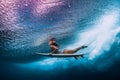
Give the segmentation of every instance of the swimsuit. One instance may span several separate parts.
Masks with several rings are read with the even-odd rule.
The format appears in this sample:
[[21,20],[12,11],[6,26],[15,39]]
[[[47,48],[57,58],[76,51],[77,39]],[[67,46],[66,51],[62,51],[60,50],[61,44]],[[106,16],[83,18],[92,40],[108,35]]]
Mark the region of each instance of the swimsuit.
[[[59,47],[57,43],[52,43],[51,45],[58,47]],[[51,47],[51,51],[54,51],[55,49]],[[57,50],[53,53],[57,53],[59,51]]]

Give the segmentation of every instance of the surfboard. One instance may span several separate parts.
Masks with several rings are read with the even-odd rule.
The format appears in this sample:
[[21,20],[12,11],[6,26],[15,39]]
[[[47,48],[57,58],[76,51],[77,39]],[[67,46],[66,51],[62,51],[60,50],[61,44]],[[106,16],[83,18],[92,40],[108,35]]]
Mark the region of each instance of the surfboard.
[[62,54],[64,53],[55,54],[43,53],[37,53],[38,55],[51,57],[74,57],[76,59],[80,57],[84,58],[84,54]]

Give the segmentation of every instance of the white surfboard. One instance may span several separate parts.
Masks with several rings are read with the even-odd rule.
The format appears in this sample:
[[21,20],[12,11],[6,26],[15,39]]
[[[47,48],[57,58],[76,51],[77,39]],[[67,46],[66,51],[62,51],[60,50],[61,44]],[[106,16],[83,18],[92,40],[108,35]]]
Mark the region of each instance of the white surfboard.
[[55,57],[73,57],[77,59],[77,58],[82,57],[83,59],[84,54],[62,54],[64,53],[55,54],[43,53],[36,53],[42,56]]

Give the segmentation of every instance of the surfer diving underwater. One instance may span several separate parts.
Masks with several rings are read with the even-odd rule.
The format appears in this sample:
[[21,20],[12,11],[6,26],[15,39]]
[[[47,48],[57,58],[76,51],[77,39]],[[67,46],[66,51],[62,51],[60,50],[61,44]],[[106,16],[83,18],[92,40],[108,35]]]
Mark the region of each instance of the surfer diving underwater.
[[80,50],[80,49],[84,49],[85,48],[89,46],[84,46],[84,45],[72,50],[68,49],[65,49],[61,52],[59,52],[59,47],[58,43],[57,43],[55,38],[51,38],[50,40],[49,38],[49,45],[51,49],[51,53],[50,54],[62,53],[65,54],[73,54]]
[[63,51],[59,51],[59,46],[55,38],[51,38],[51,40],[50,38],[48,42],[51,49],[51,52],[47,54],[43,53],[36,53],[39,54],[41,56],[55,57],[60,57],[58,58],[62,57],[66,58],[64,57],[74,57],[76,59],[80,58],[81,56],[83,59],[85,54],[73,54],[75,53],[81,49],[83,49],[89,46],[84,46],[84,45],[74,49],[64,49]]

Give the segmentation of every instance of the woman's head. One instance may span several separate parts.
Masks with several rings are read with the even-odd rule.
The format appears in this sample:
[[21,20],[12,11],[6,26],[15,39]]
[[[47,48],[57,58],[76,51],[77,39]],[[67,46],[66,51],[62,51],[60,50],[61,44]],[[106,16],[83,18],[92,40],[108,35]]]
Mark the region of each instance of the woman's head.
[[49,41],[55,41],[55,38],[50,38]]

